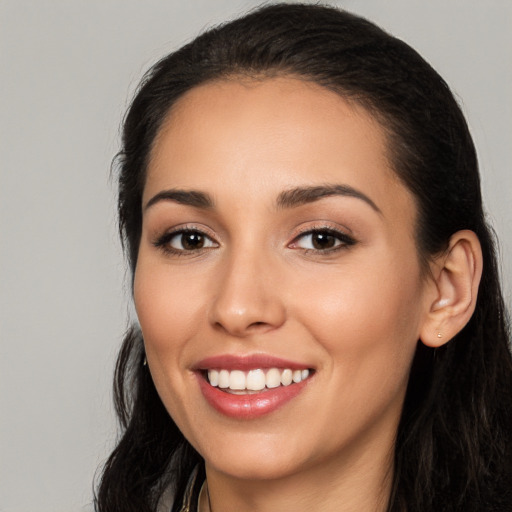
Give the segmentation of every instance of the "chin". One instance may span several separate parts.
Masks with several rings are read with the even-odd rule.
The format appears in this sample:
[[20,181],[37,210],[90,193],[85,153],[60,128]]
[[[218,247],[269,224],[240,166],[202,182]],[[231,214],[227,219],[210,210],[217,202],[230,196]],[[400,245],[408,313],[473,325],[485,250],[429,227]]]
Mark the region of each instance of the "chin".
[[[278,437],[273,439],[271,435],[260,434],[256,436],[240,436],[238,440],[234,439],[235,435],[226,432],[224,443],[217,439],[196,448],[204,457],[206,465],[214,470],[238,479],[247,480],[273,480],[282,478],[295,473],[297,469],[304,465],[301,455],[294,446],[290,445]],[[204,446],[213,447],[204,449]]]
[[289,457],[285,462],[284,458],[266,457],[260,454],[252,454],[247,458],[233,457],[223,457],[219,460],[206,461],[206,465],[212,467],[217,471],[237,479],[254,481],[279,480],[295,473],[294,468],[299,467],[301,463],[293,464]]

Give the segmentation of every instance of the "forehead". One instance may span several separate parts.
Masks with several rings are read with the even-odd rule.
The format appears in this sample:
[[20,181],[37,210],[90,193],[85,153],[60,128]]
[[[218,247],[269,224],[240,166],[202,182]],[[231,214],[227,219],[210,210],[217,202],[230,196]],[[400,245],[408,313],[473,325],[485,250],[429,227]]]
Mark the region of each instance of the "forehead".
[[269,194],[277,194],[283,189],[306,184],[313,185],[320,183],[343,183],[363,190],[365,194],[379,198],[384,209],[396,202],[396,193],[409,203],[411,198],[390,166],[385,133],[380,124],[364,108],[317,84],[290,77],[259,79],[232,79],[204,84],[189,91],[174,106],[163,124],[153,146],[144,194],[146,198],[164,188],[180,188],[207,189],[215,195],[261,192],[263,182]]

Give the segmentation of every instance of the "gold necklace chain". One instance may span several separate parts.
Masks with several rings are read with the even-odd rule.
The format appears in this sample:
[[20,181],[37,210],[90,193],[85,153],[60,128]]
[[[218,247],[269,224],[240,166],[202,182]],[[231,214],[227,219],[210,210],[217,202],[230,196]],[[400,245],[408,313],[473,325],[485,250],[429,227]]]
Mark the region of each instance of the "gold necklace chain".
[[208,510],[204,512],[213,512],[211,505],[211,501],[210,497],[209,488],[206,480],[205,480],[202,485],[199,494],[198,498],[197,507],[198,512],[202,512],[200,508],[200,504],[202,500],[203,495],[206,494],[206,497],[208,509]]
[[[185,494],[180,512],[191,512],[192,493],[195,482],[197,475],[197,471],[192,477],[189,482],[186,489]],[[202,512],[200,507],[201,501],[205,501],[202,498],[205,493],[206,497],[208,509],[204,512],[213,512],[208,485],[206,479],[205,480],[200,489],[198,496],[196,507],[197,512]]]
[[[209,488],[208,484],[206,483],[206,489],[208,504],[208,512],[213,512],[212,506],[211,505],[211,501],[210,497]],[[206,482],[206,480],[204,481]]]
[[[192,474],[187,485],[184,496],[182,506],[179,512],[191,512],[191,505],[192,493],[197,476],[197,467]],[[201,493],[203,488],[202,486],[199,496]],[[204,487],[204,482],[203,485]],[[199,505],[199,500],[198,503]]]

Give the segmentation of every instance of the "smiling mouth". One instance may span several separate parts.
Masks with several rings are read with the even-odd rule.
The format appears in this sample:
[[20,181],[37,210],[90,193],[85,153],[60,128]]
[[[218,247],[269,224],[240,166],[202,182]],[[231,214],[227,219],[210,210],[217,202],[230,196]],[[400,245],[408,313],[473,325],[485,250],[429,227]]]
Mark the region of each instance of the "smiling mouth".
[[266,369],[255,369],[247,371],[238,370],[216,369],[209,369],[203,373],[207,381],[212,387],[216,387],[227,393],[241,395],[254,394],[264,392],[275,388],[291,386],[297,384],[311,377],[313,370],[305,368],[293,370],[289,368],[270,368]]

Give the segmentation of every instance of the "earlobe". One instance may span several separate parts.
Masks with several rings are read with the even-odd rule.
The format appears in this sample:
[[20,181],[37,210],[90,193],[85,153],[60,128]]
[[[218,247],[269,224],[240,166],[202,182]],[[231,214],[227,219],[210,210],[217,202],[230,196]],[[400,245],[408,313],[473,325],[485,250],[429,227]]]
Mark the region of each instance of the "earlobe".
[[420,337],[424,344],[431,347],[438,347],[446,343],[462,330],[469,320],[474,312],[482,270],[482,253],[480,243],[475,233],[468,230],[462,230],[452,236],[447,250],[435,260],[432,270],[434,292],[432,293],[425,320],[422,326]]

